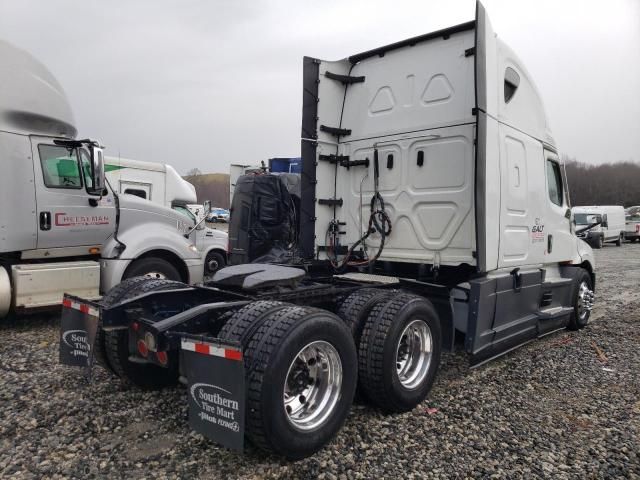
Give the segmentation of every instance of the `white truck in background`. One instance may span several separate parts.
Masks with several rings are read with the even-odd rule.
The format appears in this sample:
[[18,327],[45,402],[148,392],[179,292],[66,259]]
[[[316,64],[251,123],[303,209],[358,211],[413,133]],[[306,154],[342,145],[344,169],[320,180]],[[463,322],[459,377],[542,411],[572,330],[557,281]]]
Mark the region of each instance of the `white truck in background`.
[[120,194],[133,195],[172,209],[186,216],[196,227],[196,245],[205,261],[205,277],[209,277],[227,264],[228,234],[221,230],[211,228],[205,225],[205,206],[197,203],[196,189],[193,185],[180,176],[176,170],[170,165],[118,157],[105,156],[105,175],[110,185]]
[[625,214],[624,207],[620,206],[576,206],[571,209],[574,221],[578,230],[592,224],[599,224],[590,229],[579,233],[578,237],[586,241],[593,247],[598,249],[602,248],[605,243],[614,243],[618,246],[621,246],[625,236]]
[[72,111],[63,89],[49,71],[28,53],[5,42],[0,42],[0,161],[3,173],[0,177],[0,319],[14,312],[26,311],[60,304],[64,291],[95,299],[126,278],[142,275],[180,280],[189,284],[203,281],[204,263],[198,244],[198,232],[182,213],[131,195],[122,195],[105,184],[103,152],[97,141],[77,139]]
[[135,195],[139,197],[171,208],[176,202],[184,203],[196,203],[196,192],[194,186],[182,178],[172,166],[164,164],[105,155],[105,170],[106,178],[119,193]]

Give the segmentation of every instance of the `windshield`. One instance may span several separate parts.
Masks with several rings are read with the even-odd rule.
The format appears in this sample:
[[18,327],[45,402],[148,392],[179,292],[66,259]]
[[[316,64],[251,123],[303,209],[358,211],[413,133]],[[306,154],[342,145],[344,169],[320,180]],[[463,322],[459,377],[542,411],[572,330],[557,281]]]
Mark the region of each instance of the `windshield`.
[[588,225],[601,222],[601,215],[597,214],[592,214],[578,213],[574,215],[576,225]]
[[196,222],[196,219],[192,212],[187,209],[187,208],[179,206],[174,206],[173,209],[178,212],[189,218],[193,223],[195,226]]

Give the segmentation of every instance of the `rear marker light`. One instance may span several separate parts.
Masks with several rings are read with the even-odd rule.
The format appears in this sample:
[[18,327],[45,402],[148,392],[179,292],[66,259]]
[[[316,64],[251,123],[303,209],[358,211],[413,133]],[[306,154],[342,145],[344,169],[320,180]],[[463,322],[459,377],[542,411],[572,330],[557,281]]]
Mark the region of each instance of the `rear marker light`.
[[135,322],[134,321],[131,325],[132,330],[135,332],[137,332],[139,329],[139,323]]
[[142,340],[138,340],[137,344],[137,348],[139,353],[143,358],[147,358],[149,352],[147,347],[144,341]]
[[166,352],[165,351],[161,351],[156,353],[156,358],[158,362],[164,366],[166,366],[168,362],[168,356]]

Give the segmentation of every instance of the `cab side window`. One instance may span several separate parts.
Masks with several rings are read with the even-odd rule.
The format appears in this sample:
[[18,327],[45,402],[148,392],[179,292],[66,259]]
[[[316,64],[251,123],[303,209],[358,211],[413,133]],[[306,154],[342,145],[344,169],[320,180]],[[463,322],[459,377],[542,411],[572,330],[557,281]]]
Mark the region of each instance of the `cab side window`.
[[547,178],[549,198],[555,204],[559,206],[563,206],[563,200],[564,196],[561,171],[558,163],[547,158]]
[[82,188],[82,182],[77,152],[75,149],[69,149],[65,147],[52,145],[43,145],[38,146],[45,186],[51,188],[76,189]]

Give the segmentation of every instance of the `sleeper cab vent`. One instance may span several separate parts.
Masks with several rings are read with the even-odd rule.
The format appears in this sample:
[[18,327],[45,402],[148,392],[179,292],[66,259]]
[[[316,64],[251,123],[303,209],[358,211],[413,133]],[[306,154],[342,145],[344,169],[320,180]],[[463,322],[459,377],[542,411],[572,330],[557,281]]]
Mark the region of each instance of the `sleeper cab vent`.
[[518,73],[511,67],[507,67],[505,72],[504,85],[504,99],[505,103],[509,103],[512,98],[515,94],[520,82],[520,77]]
[[553,300],[553,294],[551,290],[543,292],[541,302],[541,307],[550,306]]

